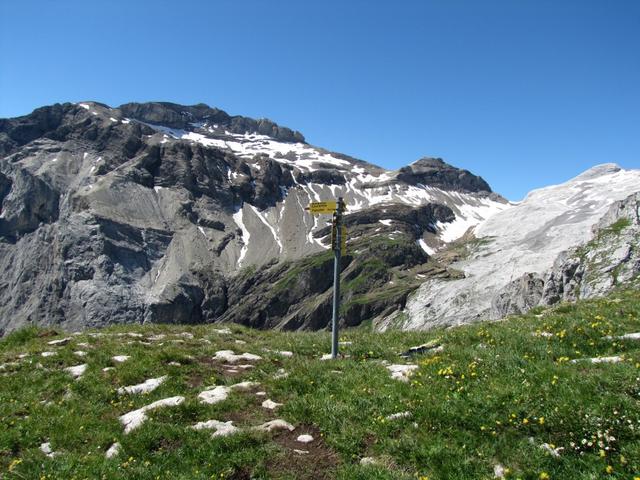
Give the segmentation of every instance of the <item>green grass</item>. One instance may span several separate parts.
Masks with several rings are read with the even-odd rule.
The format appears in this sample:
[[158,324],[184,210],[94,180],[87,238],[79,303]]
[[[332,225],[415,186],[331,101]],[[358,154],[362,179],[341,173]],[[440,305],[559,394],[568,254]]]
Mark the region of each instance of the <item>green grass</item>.
[[[328,332],[291,333],[256,331],[232,325],[232,335],[214,333],[216,326],[123,326],[104,329],[100,333],[168,334],[167,339],[143,346],[136,338],[107,335],[95,338],[83,333],[61,348],[46,345],[52,332],[30,328],[11,334],[0,342],[0,432],[0,478],[5,479],[210,479],[214,478],[461,479],[491,479],[497,463],[509,469],[508,478],[533,479],[633,479],[640,476],[640,341],[607,340],[602,337],[640,331],[640,291],[618,291],[607,298],[562,305],[502,321],[428,332],[400,332],[374,333],[363,327],[343,331],[342,339],[353,343],[342,348],[349,358],[321,362],[318,357],[329,351],[330,339]],[[236,426],[249,427],[278,416],[297,426],[293,436],[311,430],[316,438],[311,454],[296,456],[280,434],[265,434],[249,431],[223,438],[188,428],[200,420],[233,420]],[[233,392],[226,401],[210,406],[197,402],[197,394],[210,385],[231,384],[244,380],[257,380],[270,399],[285,404],[274,414],[260,407],[262,399],[251,392]],[[411,346],[433,340],[445,346],[443,351],[409,359],[420,367],[407,383],[391,379],[382,362],[404,363],[398,354]],[[186,397],[184,404],[151,412],[144,426],[125,436],[117,417],[156,400],[177,395]],[[255,368],[231,379],[210,358],[221,348],[262,355]],[[117,395],[116,388],[162,375],[170,378],[156,390],[146,395]],[[570,363],[571,359],[621,355],[621,363]],[[90,367],[78,381],[74,380],[61,368],[86,362]],[[103,454],[115,440],[122,444],[120,456],[109,460]],[[48,459],[38,448],[48,440],[58,456]],[[557,459],[540,447],[544,442],[563,449]],[[387,421],[386,415],[409,410],[411,417]],[[111,355],[130,354],[130,361],[112,365]],[[289,359],[263,349],[294,351]],[[376,465],[360,465],[362,457],[375,457]],[[44,350],[57,350],[56,357],[40,357]],[[280,367],[290,374],[285,378],[273,377]],[[89,352],[83,360],[73,355],[76,349]],[[194,335],[193,340],[175,335],[183,331]]]
[[617,234],[621,233],[624,229],[631,225],[631,219],[624,217],[619,219],[604,230],[605,235],[609,233]]

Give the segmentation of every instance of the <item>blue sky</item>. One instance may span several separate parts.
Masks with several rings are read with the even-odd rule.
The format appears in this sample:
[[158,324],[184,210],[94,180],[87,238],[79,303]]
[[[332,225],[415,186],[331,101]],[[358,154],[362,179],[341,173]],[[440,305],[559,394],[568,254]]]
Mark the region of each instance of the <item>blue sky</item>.
[[565,180],[598,163],[615,162],[627,168],[640,168],[640,0],[530,0],[302,1],[298,0],[122,1],[0,1],[0,118],[22,115],[41,105],[67,101],[96,100],[114,106],[131,101],[161,100],[189,104],[203,102],[235,114],[269,118],[303,132],[309,142],[361,158],[388,168],[397,168],[424,156],[437,156],[483,176],[497,192],[517,201],[530,189]]

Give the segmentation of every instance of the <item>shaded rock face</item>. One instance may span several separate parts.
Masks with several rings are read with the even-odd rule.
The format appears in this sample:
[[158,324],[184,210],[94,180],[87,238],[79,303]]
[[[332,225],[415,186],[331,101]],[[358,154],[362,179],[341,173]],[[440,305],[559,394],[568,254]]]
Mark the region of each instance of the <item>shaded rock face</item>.
[[499,318],[511,314],[524,313],[538,305],[544,306],[602,296],[615,287],[633,281],[640,273],[640,193],[635,193],[621,201],[615,202],[607,212],[593,228],[594,238],[587,243],[560,254],[549,271],[544,274],[528,274],[507,285],[492,301],[492,318]]
[[[324,328],[330,319],[331,253],[327,254],[326,217],[313,217],[304,210],[309,202],[344,196],[348,209],[349,238],[362,246],[363,257],[345,258],[343,276],[350,283],[344,299],[352,302],[343,315],[352,325],[402,304],[408,292],[416,287],[415,277],[402,273],[428,263],[428,256],[417,243],[425,234],[437,238],[443,226],[455,221],[481,222],[485,211],[509,207],[506,201],[481,194],[450,194],[460,180],[442,189],[402,181],[400,172],[390,172],[356,159],[309,145],[300,133],[269,121],[236,116],[205,105],[184,106],[167,103],[127,104],[117,108],[94,102],[45,106],[24,117],[0,120],[0,334],[27,324],[58,325],[73,329],[121,323],[187,323],[229,320],[264,328]],[[374,289],[382,289],[392,276],[384,269],[396,269],[404,280],[386,299],[375,302],[367,296]],[[443,276],[443,270],[431,266],[422,270]]]
[[466,192],[484,192],[491,193],[491,189],[487,183],[480,177],[472,174],[471,172],[453,167],[442,160],[438,158],[423,158],[410,165],[400,169],[398,179],[412,185],[421,184],[434,186],[439,188],[456,190]]
[[130,103],[122,105],[118,108],[125,116],[148,123],[164,125],[171,128],[183,129],[195,122],[202,122],[207,121],[225,128],[232,133],[238,133],[253,132],[286,142],[305,142],[304,137],[301,133],[279,125],[267,119],[256,120],[246,117],[229,115],[225,112],[216,108],[211,108],[204,104],[200,104],[192,106],[184,106],[166,102],[151,102],[149,103]]
[[57,219],[59,207],[58,202],[59,194],[48,183],[24,170],[16,170],[11,180],[3,175],[4,179],[0,179],[0,198],[2,198],[2,218],[0,218],[0,235],[10,240],[15,240],[17,236],[34,231],[43,223],[51,223]]
[[544,280],[535,274],[525,274],[523,277],[507,285],[503,290],[493,297],[491,304],[492,312],[492,316],[499,318],[512,314],[516,314],[525,312],[539,304],[544,287]]

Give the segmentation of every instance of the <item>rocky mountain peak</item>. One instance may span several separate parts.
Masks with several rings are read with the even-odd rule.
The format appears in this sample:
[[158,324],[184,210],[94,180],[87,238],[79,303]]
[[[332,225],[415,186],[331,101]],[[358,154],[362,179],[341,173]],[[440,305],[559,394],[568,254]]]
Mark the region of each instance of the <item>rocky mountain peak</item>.
[[579,175],[574,178],[573,181],[583,181],[592,179],[611,174],[616,173],[622,170],[620,166],[615,163],[603,163],[595,166],[585,171]]
[[146,103],[127,103],[118,107],[124,116],[147,123],[161,125],[176,129],[188,129],[195,125],[204,124],[217,125],[232,133],[239,134],[250,134],[255,133],[266,136],[285,142],[305,142],[304,136],[299,132],[279,125],[268,119],[256,119],[240,116],[231,116],[221,109],[211,107],[202,103],[190,106],[186,106],[168,102],[148,102]]
[[400,169],[397,176],[398,180],[400,180],[411,185],[415,185],[419,184],[432,186],[448,190],[458,190],[464,192],[482,192],[491,193],[492,191],[490,187],[485,180],[480,177],[473,174],[467,170],[457,168],[450,165],[445,162],[440,158],[423,157],[410,165]]

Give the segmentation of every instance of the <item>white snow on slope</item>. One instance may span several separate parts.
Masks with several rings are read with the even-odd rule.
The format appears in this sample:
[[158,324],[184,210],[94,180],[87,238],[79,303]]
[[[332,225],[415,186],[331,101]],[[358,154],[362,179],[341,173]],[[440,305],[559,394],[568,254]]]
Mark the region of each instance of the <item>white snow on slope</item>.
[[592,239],[591,228],[604,214],[612,203],[640,190],[640,170],[624,170],[614,164],[606,164],[592,169],[566,183],[533,191],[519,204],[491,216],[476,228],[475,235],[487,240],[471,258],[453,265],[457,269],[464,271],[466,278],[447,281],[433,279],[424,283],[408,301],[406,310],[409,320],[402,326],[406,329],[417,329],[428,328],[438,325],[454,325],[490,318],[491,300],[496,293],[510,282],[527,273],[543,273],[548,270],[561,252]]
[[240,254],[237,261],[238,268],[242,267],[242,263],[247,253],[249,247],[250,233],[243,222],[243,208],[240,208],[237,212],[233,214],[233,218],[236,224],[241,228],[242,232],[242,240],[243,244],[241,248]]
[[[374,169],[372,174],[362,165],[343,159],[338,155],[304,143],[282,142],[267,136],[254,133],[235,134],[204,122],[191,124],[197,131],[180,130],[152,124],[146,124],[169,137],[195,142],[207,146],[227,150],[244,159],[254,168],[260,167],[253,160],[256,154],[266,154],[273,160],[306,173],[333,167],[344,174],[346,181],[344,185],[329,185],[308,182],[297,184],[295,188],[307,193],[310,201],[324,201],[343,196],[349,213],[381,205],[398,203],[417,207],[432,202],[442,203],[451,207],[456,217],[454,223],[437,225],[438,234],[444,242],[450,242],[462,236],[468,228],[473,227],[493,214],[510,206],[509,204],[476,194],[447,191],[423,185],[408,185],[401,182],[393,183],[398,173]],[[256,260],[256,255],[251,252],[250,238],[259,238],[263,233],[245,216],[249,213],[241,210],[232,216],[243,232],[243,244],[237,263],[239,268]],[[272,213],[278,210],[271,209],[261,212],[254,208],[253,212],[271,232],[275,241],[273,254],[288,255],[281,238],[291,238],[294,232],[281,231],[281,217]],[[316,215],[308,224],[305,217],[306,236],[306,247],[310,252],[328,248],[313,236],[313,232],[325,225]],[[231,181],[240,174],[229,169],[227,175]],[[285,201],[274,208],[281,208]],[[304,217],[311,215],[303,212]],[[392,219],[386,219],[385,225]]]

